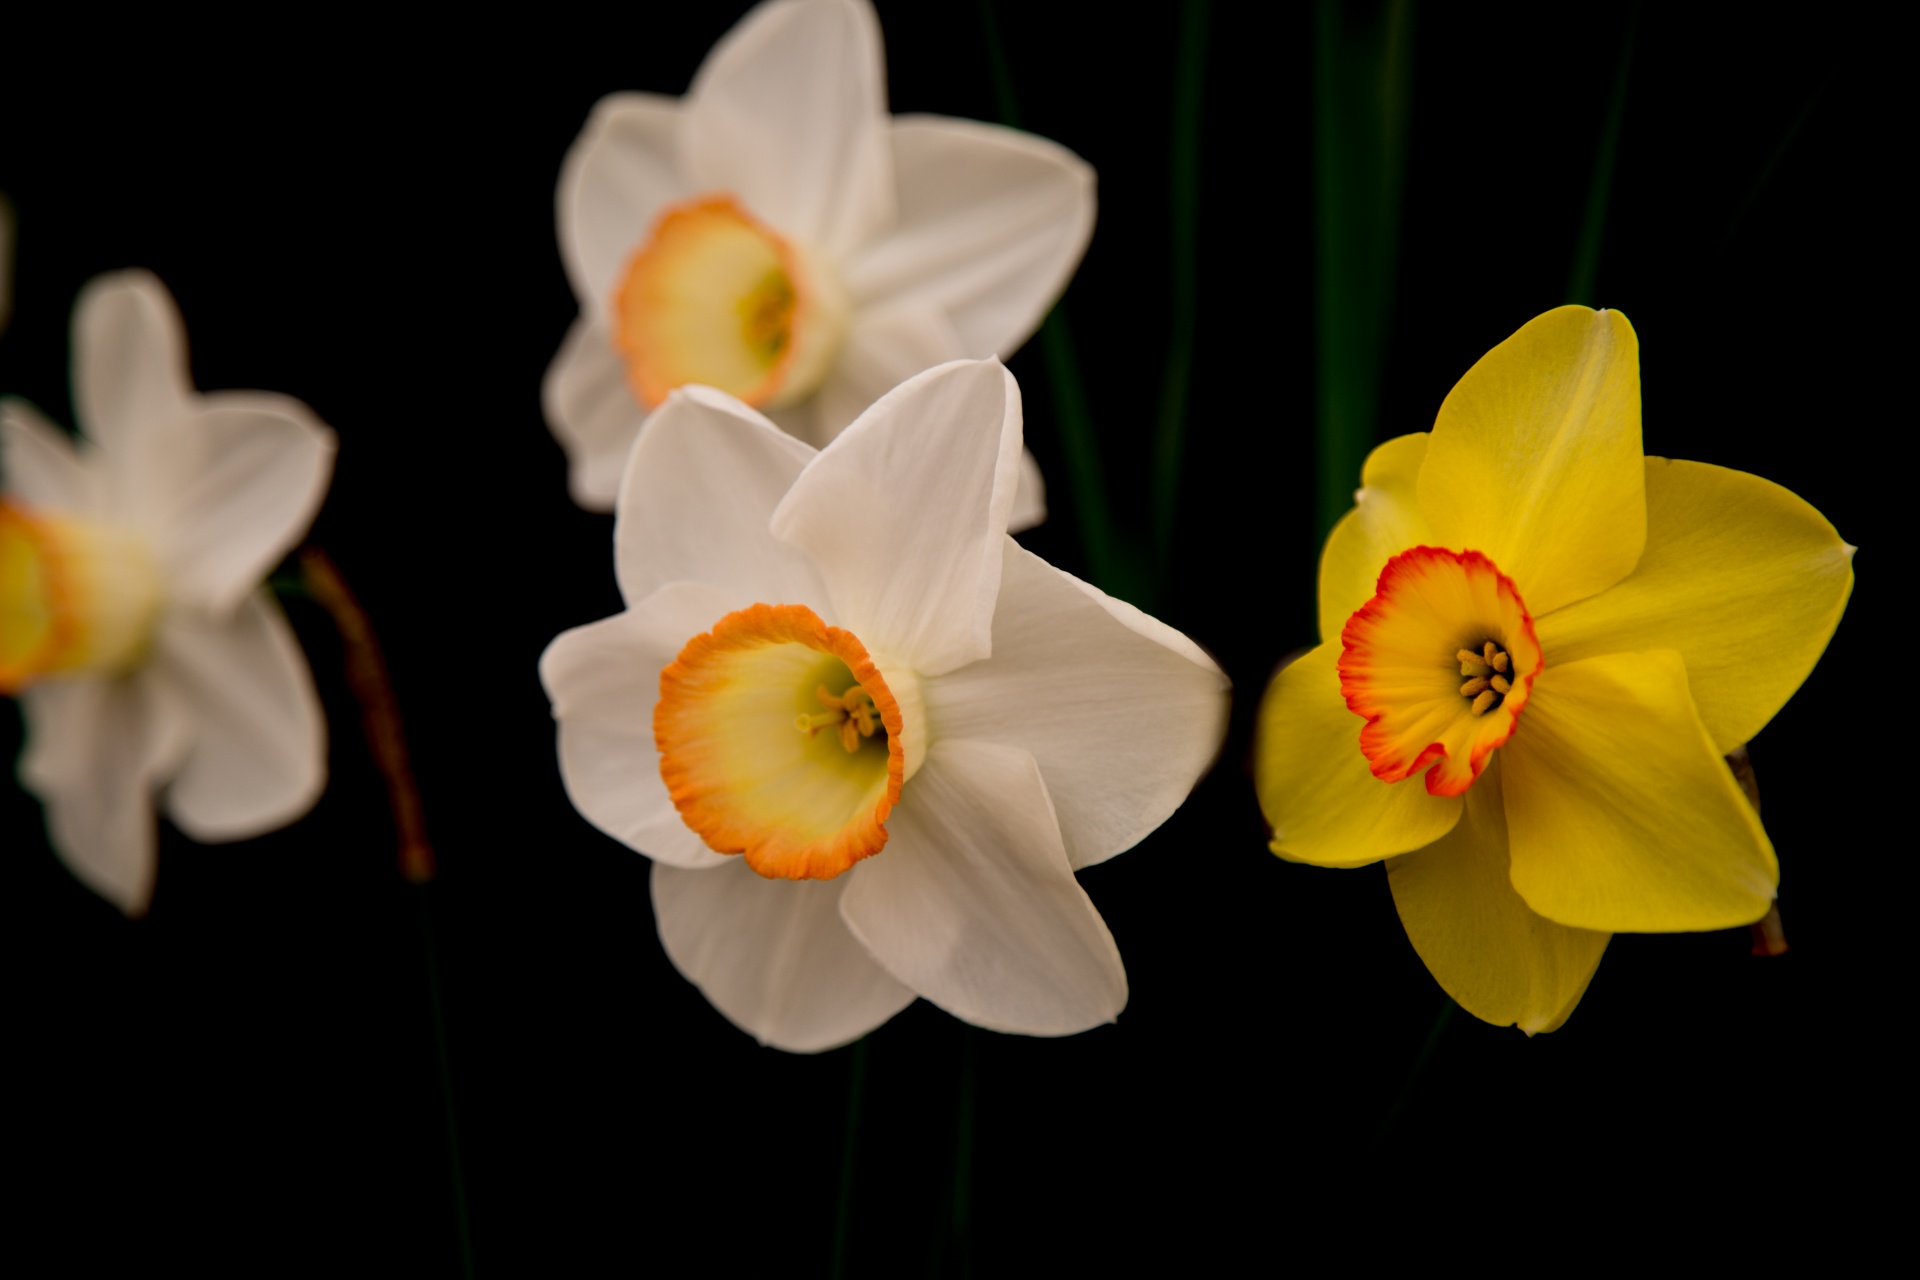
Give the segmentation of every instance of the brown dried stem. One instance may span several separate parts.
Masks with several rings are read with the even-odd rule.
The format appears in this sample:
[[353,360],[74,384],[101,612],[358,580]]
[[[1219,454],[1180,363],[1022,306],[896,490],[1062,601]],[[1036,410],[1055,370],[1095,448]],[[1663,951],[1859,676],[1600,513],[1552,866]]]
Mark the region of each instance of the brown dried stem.
[[402,722],[389,673],[370,621],[329,556],[311,544],[298,553],[303,582],[308,594],[330,614],[343,643],[346,681],[362,710],[362,725],[372,759],[386,781],[399,848],[399,870],[409,883],[424,884],[434,880],[437,862],[426,834],[421,799],[411,768]]
[[[1751,954],[1758,956],[1779,956],[1789,951],[1777,899],[1771,904],[1767,915],[1751,926],[1753,944]],[[1727,755],[1726,759],[1739,786],[1756,813],[1760,812],[1761,806],[1755,773],[1747,750],[1743,745]]]

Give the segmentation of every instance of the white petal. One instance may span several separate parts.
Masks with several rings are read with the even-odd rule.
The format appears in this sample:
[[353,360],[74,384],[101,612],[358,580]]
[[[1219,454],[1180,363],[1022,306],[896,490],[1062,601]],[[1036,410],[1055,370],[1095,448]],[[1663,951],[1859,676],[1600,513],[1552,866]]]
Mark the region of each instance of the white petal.
[[698,190],[730,191],[779,231],[831,256],[841,255],[888,227],[893,217],[893,180],[886,111],[883,55],[878,25],[869,5],[855,0],[777,0],[757,7],[716,45],[696,76],[687,99],[681,141],[682,167]]
[[890,1019],[914,999],[913,991],[894,980],[869,955],[843,924],[838,907],[850,877],[825,882],[770,880],[756,875],[740,857],[717,869],[698,872],[656,864],[652,874],[652,893],[661,941],[673,964],[731,1021],[761,1043],[796,1052],[819,1052],[850,1042]]
[[191,705],[195,724],[193,745],[165,794],[167,812],[181,829],[200,842],[247,839],[288,824],[308,812],[326,786],[326,723],[304,655],[276,602],[264,588],[248,595],[230,620],[218,621],[177,610],[166,618],[157,637],[155,662],[164,666],[167,680]]
[[910,303],[937,308],[953,322],[967,356],[1011,355],[1036,329],[1067,284],[1086,249],[1095,221],[1095,184],[1093,169],[1064,147],[1019,131],[965,120],[920,116],[896,118],[890,131],[899,209],[894,229],[850,260],[845,270],[846,288],[857,305]]
[[625,364],[614,348],[608,327],[583,315],[570,329],[542,382],[542,401],[547,423],[568,457],[570,493],[576,503],[589,511],[613,512],[629,453],[647,415],[627,383]]
[[1020,466],[1015,499],[1009,514],[1008,529],[1009,533],[1018,533],[1036,527],[1047,519],[1044,477],[1031,451],[1023,449],[1020,459]]
[[752,602],[824,605],[825,591],[807,557],[774,537],[768,526],[773,513],[815,452],[727,394],[700,385],[678,388],[652,416],[628,459],[615,528],[616,575],[626,601],[642,601],[667,582],[696,581],[723,588],[741,598],[737,608]]
[[1127,1000],[1126,977],[1117,948],[1101,917],[1073,877],[1038,764],[1018,748],[942,739],[933,744],[923,767],[908,784],[888,824],[889,846],[857,867],[840,909],[849,927],[894,977],[952,1014],[989,1029],[1040,1035],[1072,1034],[1115,1019]]
[[976,739],[1020,747],[1038,760],[1072,864],[1076,869],[1099,862],[1134,845],[1175,811],[1216,757],[1224,736],[1230,707],[1229,682],[1219,668],[1182,635],[1056,569],[1007,539],[1000,600],[993,621],[993,656],[923,685],[928,719],[945,739]]
[[164,503],[149,512],[170,600],[221,614],[234,608],[280,558],[303,537],[326,494],[335,452],[334,434],[300,401],[264,392],[222,392],[200,398],[192,413],[169,430],[165,457],[152,459],[147,493],[164,496]]
[[129,915],[143,915],[151,901],[158,866],[153,796],[188,747],[191,729],[189,712],[163,681],[145,674],[122,680],[49,680],[30,687],[20,694],[28,738],[20,769],[21,780],[45,805],[51,844],[77,878]]
[[40,509],[83,512],[93,510],[98,498],[97,478],[80,460],[73,441],[24,400],[9,398],[0,401],[0,484],[6,493]]
[[924,306],[905,305],[855,312],[830,371],[813,400],[814,434],[808,437],[820,447],[835,438],[863,412],[897,386],[924,370],[968,356],[951,323],[939,310]]
[[129,270],[96,277],[83,288],[76,304],[73,326],[73,381],[76,413],[82,433],[116,457],[124,459],[135,477],[148,458],[164,450],[166,429],[187,415],[192,396],[183,323],[172,297],[158,279],[146,271]]
[[610,314],[613,294],[628,264],[665,205],[687,198],[693,190],[681,176],[677,154],[682,111],[679,101],[652,93],[617,93],[600,99],[566,156],[556,192],[557,224],[563,260],[586,321],[603,325]]
[[924,675],[937,675],[988,656],[994,602],[999,592],[1003,540],[1017,485],[1021,447],[1021,407],[1018,386],[997,360],[954,362],[922,373],[889,393],[807,466],[773,516],[773,533],[809,553],[824,579],[842,626]]
[[579,812],[598,829],[654,859],[684,867],[713,867],[724,862],[682,821],[660,778],[658,753],[653,734],[653,712],[659,696],[660,673],[692,638],[744,603],[729,593],[705,584],[680,583],[663,588],[625,613],[560,634],[541,656],[539,671],[558,725],[560,771],[569,797]]

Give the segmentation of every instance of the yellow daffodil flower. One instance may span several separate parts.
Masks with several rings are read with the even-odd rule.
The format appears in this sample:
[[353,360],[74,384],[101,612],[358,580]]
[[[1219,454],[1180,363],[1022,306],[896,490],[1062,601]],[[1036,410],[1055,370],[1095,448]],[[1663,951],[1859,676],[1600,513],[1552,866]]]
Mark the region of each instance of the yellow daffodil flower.
[[1722,757],[1751,740],[1807,677],[1837,625],[1852,586],[1851,549],[1810,505],[1768,480],[1710,465],[1642,456],[1637,336],[1622,314],[1567,306],[1538,317],[1481,359],[1446,397],[1432,432],[1398,437],[1369,456],[1355,505],[1327,539],[1318,582],[1321,645],[1277,673],[1261,706],[1256,763],[1259,794],[1280,857],[1339,868],[1388,860],[1389,884],[1408,936],[1438,982],[1469,1012],[1532,1033],[1559,1027],[1581,997],[1612,933],[1704,930],[1747,924],[1767,914],[1779,880],[1774,850]]
[[181,319],[163,285],[145,272],[125,272],[92,281],[77,303],[74,325],[74,391],[85,440],[75,442],[18,399],[0,404],[0,691],[19,698],[28,736],[19,777],[44,803],[52,845],[80,880],[132,916],[146,911],[157,870],[154,799],[183,831],[201,841],[240,840],[286,824],[310,808],[325,784],[325,723],[301,649],[261,579],[307,529],[329,484],[334,435],[297,401],[260,392],[197,393],[190,384]]
[[[626,457],[645,420],[676,386],[698,382],[732,393],[808,443],[823,446],[875,400],[914,373],[952,359],[1009,355],[1034,332],[1087,248],[1094,217],[1094,176],[1087,164],[1053,143],[1011,129],[933,116],[888,117],[879,25],[867,0],[774,0],[753,10],[713,48],[684,99],[623,92],[601,100],[566,159],[557,190],[559,245],[582,312],[549,369],[542,394],[548,422],[569,456],[571,494],[589,510],[612,510]],[[1041,476],[1028,455],[1011,527],[1028,528],[1045,517]]]
[[728,1019],[766,1044],[817,1052],[859,1037],[921,995],[964,1020],[997,1030],[1066,1035],[1114,1019],[1126,1001],[1126,979],[1114,941],[1073,873],[1133,846],[1179,806],[1217,751],[1226,725],[1228,680],[1187,637],[1039,560],[1006,535],[1023,445],[1018,387],[997,361],[961,361],[922,372],[883,398],[819,452],[734,398],[699,385],[672,391],[631,454],[617,508],[615,568],[627,611],[557,637],[540,662],[559,727],[560,768],[575,807],[601,830],[651,857],[655,913],[666,954]]

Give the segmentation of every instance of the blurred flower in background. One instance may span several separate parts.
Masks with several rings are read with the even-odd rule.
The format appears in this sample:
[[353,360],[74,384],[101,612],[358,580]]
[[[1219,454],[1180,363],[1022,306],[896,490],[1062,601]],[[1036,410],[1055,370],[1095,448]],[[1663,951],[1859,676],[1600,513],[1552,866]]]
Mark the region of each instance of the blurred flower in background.
[[[557,193],[558,239],[582,311],[549,370],[543,392],[548,421],[569,455],[572,495],[591,510],[611,510],[630,447],[647,415],[683,383],[713,385],[756,407],[797,438],[822,446],[889,389],[919,371],[956,358],[1009,355],[1037,328],[1083,255],[1094,223],[1094,177],[1088,165],[1053,143],[1006,128],[933,116],[887,117],[881,33],[866,0],[775,0],[752,11],[712,50],[684,100],[631,92],[602,99],[566,159]],[[1039,469],[1025,456],[1012,528],[1027,528],[1045,517]]]
[[1670,932],[1744,925],[1767,915],[1779,878],[1773,847],[1723,758],[1753,738],[1805,680],[1834,632],[1852,588],[1851,549],[1810,505],[1768,480],[1714,466],[1642,456],[1637,338],[1622,314],[1567,306],[1538,317],[1476,364],[1446,398],[1433,430],[1383,444],[1368,457],[1356,506],[1331,533],[1318,583],[1321,645],[1277,674],[1261,708],[1256,779],[1277,854],[1298,861],[1352,867],[1389,858],[1389,881],[1407,935],[1439,983],[1470,1013],[1534,1033],[1557,1028],[1577,1005],[1613,931]]
[[302,403],[265,392],[196,393],[189,379],[183,326],[169,293],[146,272],[130,271],[94,279],[76,304],[73,335],[74,391],[83,438],[75,441],[17,398],[0,403],[0,690],[19,698],[28,731],[20,778],[44,802],[52,845],[79,879],[132,916],[145,912],[157,878],[155,798],[183,831],[204,842],[243,839],[282,826],[309,809],[325,785],[325,727],[306,661],[262,578],[305,533],[327,489],[335,447],[333,434]]
[[594,825],[654,859],[652,885],[661,938],[674,963],[730,1019],[763,1042],[799,1052],[832,1048],[883,1023],[919,995],[977,1026],[1035,1034],[1070,1034],[1114,1019],[1126,1001],[1126,977],[1113,939],[1073,873],[1133,846],[1176,810],[1218,751],[1228,715],[1228,679],[1188,638],[1043,562],[1005,536],[1023,447],[1019,389],[997,361],[951,363],[918,375],[880,401],[819,453],[733,398],[699,386],[672,393],[633,453],[620,496],[615,565],[627,612],[557,637],[542,659],[569,796]]

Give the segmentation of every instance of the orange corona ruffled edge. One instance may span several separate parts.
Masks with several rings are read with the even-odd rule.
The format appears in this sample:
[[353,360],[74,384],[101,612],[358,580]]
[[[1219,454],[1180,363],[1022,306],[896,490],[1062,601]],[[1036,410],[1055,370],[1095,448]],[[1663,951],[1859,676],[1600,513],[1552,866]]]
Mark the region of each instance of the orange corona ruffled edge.
[[[764,877],[789,879],[832,879],[885,847],[889,836],[884,824],[901,794],[905,774],[904,723],[898,702],[864,646],[852,633],[825,623],[807,606],[756,604],[725,616],[708,632],[695,636],[660,676],[660,699],[654,711],[654,735],[661,754],[661,776],[682,819],[717,853],[744,855],[749,867]],[[741,649],[794,642],[841,660],[872,699],[888,734],[887,784],[883,795],[869,808],[826,837],[799,841],[782,829],[765,830],[743,820],[724,789],[707,786],[675,749],[719,675],[716,660]]]
[[[816,304],[808,281],[789,242],[725,193],[702,195],[664,208],[629,260],[614,300],[615,342],[626,360],[629,384],[636,395],[649,409],[657,408],[683,382],[658,374],[653,354],[629,334],[627,316],[633,311],[637,293],[645,288],[643,266],[673,252],[668,241],[676,230],[710,219],[723,219],[748,227],[769,245],[793,293],[792,324],[796,328]],[[762,406],[779,391],[793,364],[798,344],[790,335],[782,353],[759,383],[735,397],[752,406]]]
[[13,696],[49,667],[76,642],[80,629],[79,610],[74,594],[76,588],[64,570],[59,548],[44,524],[14,499],[0,499],[0,538],[17,537],[31,545],[45,576],[49,624],[39,643],[8,660],[5,646],[0,646],[0,694]]
[[[1490,755],[1512,737],[1536,679],[1545,664],[1535,624],[1515,584],[1483,553],[1473,550],[1457,552],[1429,546],[1416,546],[1391,557],[1377,578],[1375,595],[1349,618],[1341,633],[1343,652],[1337,664],[1342,694],[1350,710],[1367,719],[1358,739],[1375,777],[1395,784],[1425,771],[1425,789],[1433,796],[1462,796],[1480,776]],[[1393,594],[1412,577],[1441,565],[1457,568],[1470,578],[1478,573],[1492,578],[1498,596],[1509,605],[1524,643],[1509,635],[1500,641],[1515,657],[1517,679],[1499,707],[1488,713],[1493,732],[1469,733],[1468,770],[1448,769],[1441,763],[1454,758],[1444,742],[1431,739],[1409,758],[1383,721],[1397,709],[1376,700],[1366,682],[1367,666],[1355,656],[1367,649],[1367,634],[1386,623],[1394,605]],[[1463,700],[1460,715],[1469,715]]]

